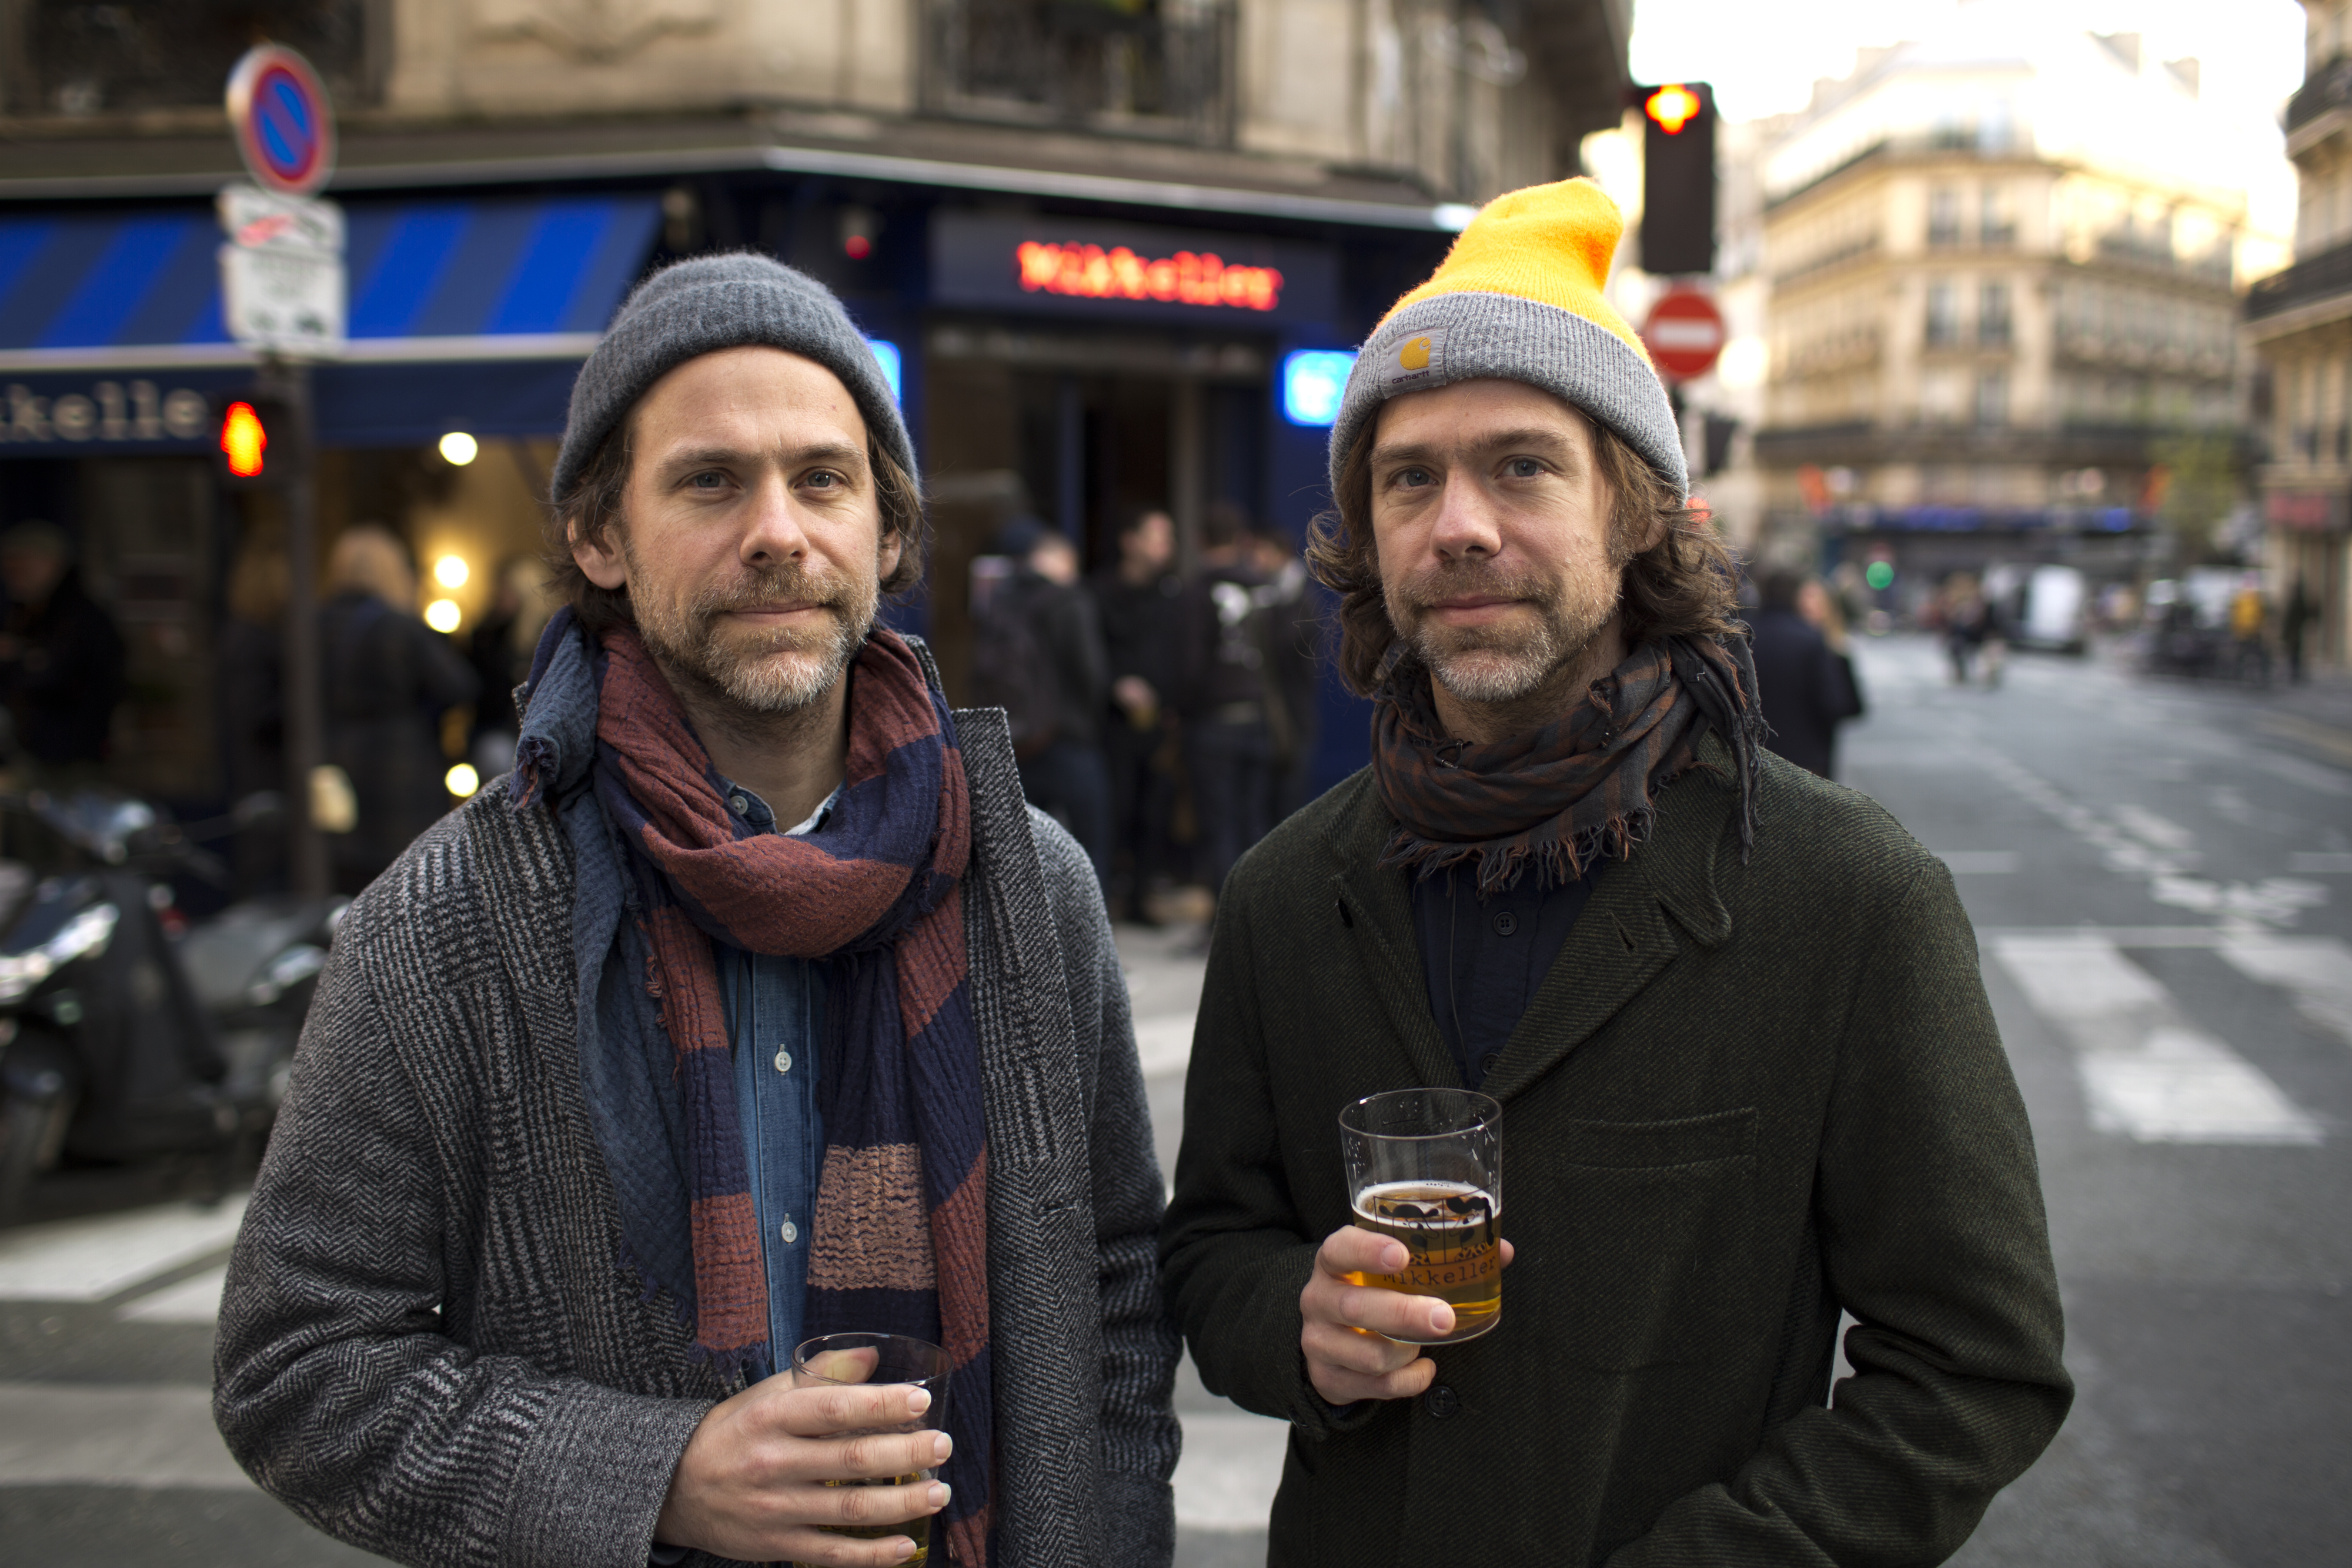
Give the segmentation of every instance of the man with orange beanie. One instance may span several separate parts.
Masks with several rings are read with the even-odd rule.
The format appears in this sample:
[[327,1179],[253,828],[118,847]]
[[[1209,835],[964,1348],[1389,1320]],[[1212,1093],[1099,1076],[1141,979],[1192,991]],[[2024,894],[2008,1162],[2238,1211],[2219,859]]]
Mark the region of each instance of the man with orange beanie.
[[[1219,910],[1188,1079],[1184,1140],[1161,1245],[1162,1283],[1207,1387],[1293,1425],[1271,1529],[1271,1565],[1941,1563],[2055,1433],[2072,1397],[2031,1133],[1979,977],[1972,935],[1945,867],[1873,803],[1770,754],[1725,549],[1693,512],[1673,413],[1639,340],[1602,295],[1622,219],[1597,186],[1575,180],[1503,195],[1478,214],[1434,275],[1394,307],[1360,350],[1331,438],[1334,512],[1318,521],[1309,560],[1340,601],[1342,673],[1374,702],[1371,765],[1284,823],[1234,869]],[[1449,1262],[1501,1300],[1485,1318],[1416,1292],[1404,1243],[1357,1225],[1339,1116],[1362,1097],[1409,1087],[1476,1092],[1508,1168],[1484,1194],[1501,1236]],[[1831,1385],[1842,1312],[1852,1375]]]

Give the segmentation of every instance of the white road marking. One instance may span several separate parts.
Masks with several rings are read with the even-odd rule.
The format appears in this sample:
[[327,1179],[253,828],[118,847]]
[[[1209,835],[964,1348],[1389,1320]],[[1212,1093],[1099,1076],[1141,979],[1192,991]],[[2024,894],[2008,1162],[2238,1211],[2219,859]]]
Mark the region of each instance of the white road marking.
[[2158,849],[2179,852],[2192,850],[2197,840],[2189,830],[2143,807],[2129,802],[2111,806],[2111,814],[2126,830]]
[[2080,934],[2035,936],[2003,934],[1990,938],[1991,949],[2039,1012],[2072,1037],[2094,1128],[2148,1143],[2316,1145],[2323,1136],[2318,1122],[2297,1107],[2257,1068],[2182,1016],[2166,989],[2102,936]]
[[1183,1448],[1173,1480],[1177,1524],[1209,1531],[1261,1531],[1265,1529],[1284,1466],[1289,1427],[1285,1422],[1246,1413],[1183,1413]]
[[2157,902],[2241,922],[2294,923],[2303,910],[2328,903],[2330,893],[2325,885],[2294,878],[2271,877],[2255,883],[2222,883],[2179,874],[2158,874],[2152,878],[2149,893]]
[[2242,972],[2253,978],[2293,990],[2302,1012],[2352,1044],[2352,947],[2337,938],[2274,936],[2264,933],[2236,936],[2220,945],[2220,954]]
[[92,1218],[47,1222],[0,1234],[0,1299],[94,1301],[120,1292],[141,1281],[212,1253],[234,1241],[247,1200],[240,1195],[216,1205],[172,1204]]
[[1142,1075],[1147,1078],[1181,1074],[1187,1070],[1195,1021],[1191,1015],[1163,1015],[1136,1019],[1134,1027]]
[[2308,761],[2303,758],[2256,747],[2247,747],[2238,754],[2242,760],[2287,781],[2314,791],[2337,797],[2352,796],[2352,777],[2338,769]]
[[2016,852],[2001,850],[1987,851],[1955,851],[1935,852],[1955,875],[1970,874],[2002,874],[2014,873],[2018,868],[2020,857]]
[[212,1421],[210,1390],[201,1385],[171,1384],[123,1385],[0,1383],[0,1485],[107,1485],[245,1490],[253,1485],[230,1455]]
[[119,1309],[116,1315],[123,1320],[163,1322],[216,1322],[227,1271],[226,1264],[135,1300]]
[[2297,852],[2290,854],[2287,868],[2290,873],[2307,874],[2338,874],[2352,873],[2352,852]]

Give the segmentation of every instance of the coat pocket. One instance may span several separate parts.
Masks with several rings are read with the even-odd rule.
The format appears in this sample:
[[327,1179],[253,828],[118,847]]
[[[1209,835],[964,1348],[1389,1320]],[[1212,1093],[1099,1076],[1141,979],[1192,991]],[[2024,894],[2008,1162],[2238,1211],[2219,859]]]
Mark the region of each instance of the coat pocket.
[[1564,1327],[1563,1355],[1580,1364],[1613,1371],[1701,1361],[1726,1352],[1754,1286],[1758,1113],[1751,1108],[1655,1123],[1567,1123],[1549,1207],[1565,1239],[1542,1270],[1547,1287],[1561,1296],[1547,1317]]

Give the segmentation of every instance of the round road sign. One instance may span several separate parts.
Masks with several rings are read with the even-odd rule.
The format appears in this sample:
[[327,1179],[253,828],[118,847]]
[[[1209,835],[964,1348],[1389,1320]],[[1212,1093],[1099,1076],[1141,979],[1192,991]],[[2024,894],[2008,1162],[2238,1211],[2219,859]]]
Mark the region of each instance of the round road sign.
[[1642,334],[1660,374],[1674,381],[1687,381],[1703,375],[1714,366],[1727,337],[1723,319],[1707,294],[1685,285],[1670,288],[1654,306]]
[[333,170],[336,136],[331,103],[317,74],[300,54],[281,46],[264,44],[250,49],[238,62],[228,79],[226,108],[245,164],[258,184],[285,195],[308,195],[323,185]]

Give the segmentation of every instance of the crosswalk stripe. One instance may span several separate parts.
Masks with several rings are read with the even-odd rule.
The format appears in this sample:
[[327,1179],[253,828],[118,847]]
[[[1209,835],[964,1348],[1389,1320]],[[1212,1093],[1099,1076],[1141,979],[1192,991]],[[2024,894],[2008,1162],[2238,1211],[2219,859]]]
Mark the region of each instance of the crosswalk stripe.
[[1286,1422],[1241,1412],[1182,1413],[1183,1448],[1173,1482],[1177,1520],[1180,1526],[1207,1531],[1257,1531],[1265,1529],[1284,1467],[1289,1427]]
[[2186,1019],[2167,990],[2110,941],[2092,933],[2051,936],[1995,935],[1990,948],[2037,1010],[2072,1038],[2094,1127],[2148,1143],[2316,1145],[2323,1138],[2319,1123],[2294,1104],[2270,1079],[2219,1039]]
[[175,1203],[91,1218],[46,1222],[0,1233],[0,1299],[85,1301],[103,1300],[153,1276],[222,1249],[235,1240],[247,1201],[242,1195],[215,1205]]
[[2250,977],[2293,990],[2303,1013],[2352,1044],[2352,947],[2338,938],[2254,934],[2231,937],[2219,946],[2220,956]]
[[200,1385],[162,1384],[124,1385],[0,1383],[0,1485],[112,1485],[246,1490],[253,1485],[228,1452],[212,1419],[210,1390]]

